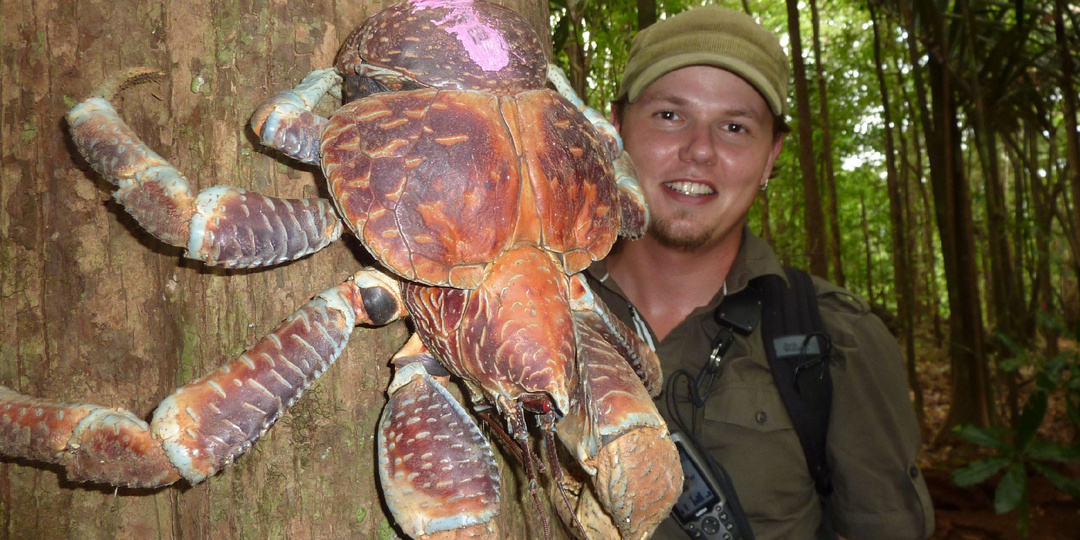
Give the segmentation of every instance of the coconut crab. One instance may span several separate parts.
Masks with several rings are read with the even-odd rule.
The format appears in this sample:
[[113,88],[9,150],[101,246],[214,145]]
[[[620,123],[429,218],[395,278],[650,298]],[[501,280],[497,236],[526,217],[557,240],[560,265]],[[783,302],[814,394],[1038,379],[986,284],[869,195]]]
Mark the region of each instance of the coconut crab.
[[[118,187],[115,197],[144,228],[166,243],[185,247],[190,258],[231,268],[274,265],[310,254],[337,239],[348,226],[384,268],[363,268],[346,282],[320,293],[239,358],[176,391],[159,405],[150,424],[128,412],[87,404],[62,404],[0,389],[0,454],[63,464],[70,479],[138,487],[201,481],[225,467],[254,443],[340,354],[356,324],[380,325],[409,316],[417,332],[394,358],[395,372],[378,434],[380,473],[386,501],[400,527],[412,537],[497,536],[490,519],[498,509],[498,475],[491,449],[475,420],[442,387],[452,374],[464,382],[478,414],[503,430],[532,478],[542,467],[529,442],[528,417],[538,419],[549,455],[561,452],[578,464],[562,475],[556,459],[549,463],[557,485],[569,494],[559,508],[582,534],[646,536],[666,513],[680,485],[675,451],[648,394],[661,386],[656,358],[592,296],[577,273],[607,253],[617,234],[640,235],[648,216],[611,127],[579,102],[556,71],[547,68],[536,33],[515,14],[484,2],[421,0],[394,6],[370,18],[344,44],[335,69],[314,72],[293,89],[272,98],[252,116],[252,127],[263,142],[302,162],[320,165],[335,199],[276,199],[234,188],[214,187],[193,195],[183,175],[139,141],[108,101],[125,86],[154,76],[150,70],[133,70],[114,77],[68,114],[74,144],[93,167]],[[340,86],[352,100],[327,119],[312,112],[320,97]]]

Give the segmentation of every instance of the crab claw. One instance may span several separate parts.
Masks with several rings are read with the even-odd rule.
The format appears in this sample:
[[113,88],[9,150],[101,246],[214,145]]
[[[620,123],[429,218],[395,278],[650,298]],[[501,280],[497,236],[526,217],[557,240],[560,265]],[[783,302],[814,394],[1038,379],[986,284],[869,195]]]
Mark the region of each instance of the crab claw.
[[554,505],[565,523],[580,522],[585,538],[648,538],[668,515],[682,487],[681,467],[675,454],[673,462],[668,446],[672,445],[666,429],[644,427],[628,432],[601,449],[594,462],[597,473],[591,479],[584,470],[568,467],[557,487],[567,496],[565,500],[557,493],[552,495]]
[[574,386],[571,409],[558,423],[556,433],[582,466],[576,477],[565,480],[562,486],[568,493],[570,509],[563,502],[560,514],[571,511],[591,537],[647,538],[668,514],[681,492],[683,479],[677,451],[668,434],[667,427],[637,375],[596,329],[590,314],[576,313],[575,328],[578,334],[579,384]]

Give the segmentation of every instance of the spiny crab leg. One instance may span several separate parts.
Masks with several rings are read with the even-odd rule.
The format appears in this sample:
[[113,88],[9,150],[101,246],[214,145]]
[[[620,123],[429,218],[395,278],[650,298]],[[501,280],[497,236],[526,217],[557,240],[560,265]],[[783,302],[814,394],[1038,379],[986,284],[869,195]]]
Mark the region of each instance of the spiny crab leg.
[[499,512],[499,470],[491,448],[473,419],[445,388],[449,374],[427,350],[415,334],[394,358],[395,375],[388,389],[389,398],[381,418],[377,439],[380,478],[387,505],[406,534],[414,538],[441,539],[478,537],[499,538],[493,517]]
[[175,391],[158,405],[150,425],[126,411],[89,404],[67,404],[29,397],[0,386],[0,454],[59,464],[67,468],[70,479],[132,487],[155,487],[170,484],[182,477],[195,484],[230,464],[253,444],[335,360],[344,348],[354,326],[359,323],[382,325],[405,315],[397,282],[375,270],[364,269],[342,284],[319,294],[246,352],[212,373]]
[[588,106],[574,90],[564,71],[556,64],[549,64],[547,78],[554,88],[583,114],[598,131],[602,138],[607,144],[614,162],[616,182],[619,192],[620,228],[619,235],[631,239],[641,238],[646,231],[650,218],[649,211],[630,155],[624,151],[621,138],[615,127],[598,111]]
[[612,156],[617,156],[623,153],[622,142],[617,130],[600,112],[588,106],[573,88],[564,71],[558,66],[554,64],[548,64],[547,80],[558,92],[575,106],[593,125],[597,129],[608,146]]
[[147,147],[121,118],[110,102],[114,94],[127,86],[161,78],[160,73],[148,68],[135,68],[120,73],[106,81],[90,98],[72,108],[67,117],[74,143],[91,166],[118,187],[113,197],[149,232],[166,243],[186,248],[188,257],[213,265],[241,268],[276,264],[315,252],[341,236],[342,225],[328,199],[286,199],[271,197],[233,187],[215,186],[194,196],[187,180],[163,158]]
[[570,288],[571,306],[575,313],[578,321],[587,321],[595,332],[605,339],[629,365],[640,379],[651,397],[658,396],[663,386],[662,370],[658,358],[649,346],[634,332],[612,314],[606,305],[595,296],[582,275],[578,274],[570,278]]
[[329,120],[314,113],[313,109],[327,92],[340,94],[341,78],[334,68],[312,71],[294,88],[273,96],[261,105],[252,116],[251,125],[254,132],[259,136],[262,143],[304,163],[321,164],[320,146],[322,134]]

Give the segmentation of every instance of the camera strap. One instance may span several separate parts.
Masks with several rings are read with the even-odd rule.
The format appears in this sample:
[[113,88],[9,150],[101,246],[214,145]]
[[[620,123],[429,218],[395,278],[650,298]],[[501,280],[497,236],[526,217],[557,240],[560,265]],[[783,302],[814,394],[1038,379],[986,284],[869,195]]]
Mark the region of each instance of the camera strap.
[[833,388],[829,367],[831,340],[824,329],[811,276],[804,271],[789,267],[784,267],[788,282],[775,275],[762,276],[753,280],[753,287],[761,289],[764,299],[764,308],[762,314],[762,336],[771,371],[782,401],[798,436],[817,492],[824,497],[832,494],[831,470],[826,458],[826,438],[831,409]]

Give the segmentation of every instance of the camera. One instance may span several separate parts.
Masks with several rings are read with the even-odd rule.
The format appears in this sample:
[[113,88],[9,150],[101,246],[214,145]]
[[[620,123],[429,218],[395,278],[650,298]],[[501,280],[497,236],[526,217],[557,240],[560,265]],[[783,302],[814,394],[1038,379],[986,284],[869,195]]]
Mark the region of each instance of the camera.
[[[672,510],[672,515],[688,535],[694,539],[709,539],[738,540],[746,538],[748,530],[744,531],[738,524],[746,521],[736,514],[739,510],[730,481],[720,482],[706,458],[696,447],[692,441],[682,433],[674,432],[670,436],[678,450],[684,475],[684,485],[683,492]],[[723,475],[722,469],[718,473]]]

